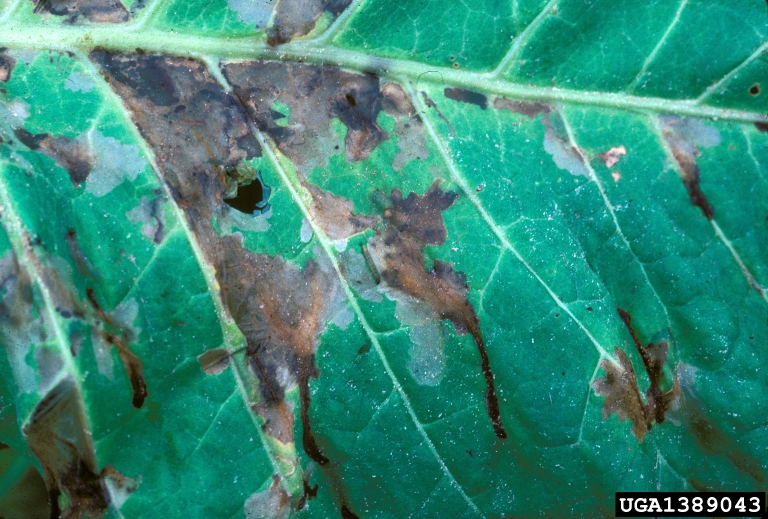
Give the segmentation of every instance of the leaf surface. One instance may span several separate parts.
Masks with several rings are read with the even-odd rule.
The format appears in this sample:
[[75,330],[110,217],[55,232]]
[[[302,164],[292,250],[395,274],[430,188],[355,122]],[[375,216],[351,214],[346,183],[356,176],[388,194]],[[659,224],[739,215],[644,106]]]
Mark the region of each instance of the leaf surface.
[[767,385],[760,372],[768,356],[768,226],[765,95],[766,4],[755,1],[724,2],[508,1],[461,4],[367,0],[177,2],[173,0],[31,2],[0,0],[0,341],[3,345],[0,441],[16,450],[19,477],[33,455],[54,507],[68,517],[470,517],[611,515],[615,490],[756,490],[765,488]]

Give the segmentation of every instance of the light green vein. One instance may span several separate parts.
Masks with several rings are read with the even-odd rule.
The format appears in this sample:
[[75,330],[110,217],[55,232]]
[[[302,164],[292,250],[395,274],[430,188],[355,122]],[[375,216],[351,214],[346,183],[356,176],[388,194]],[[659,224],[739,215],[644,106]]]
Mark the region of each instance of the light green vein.
[[0,33],[0,47],[61,51],[66,52],[89,51],[96,47],[119,52],[134,52],[138,47],[145,51],[192,57],[204,55],[216,56],[222,59],[262,59],[306,62],[332,65],[354,70],[392,76],[403,76],[413,80],[434,81],[484,92],[524,100],[559,102],[608,107],[644,112],[671,113],[688,116],[754,122],[768,122],[768,114],[706,106],[694,100],[679,100],[634,96],[626,94],[573,90],[518,84],[486,74],[428,65],[411,61],[376,57],[365,53],[306,42],[296,41],[273,48],[256,38],[217,38],[138,29],[130,25],[117,27],[89,26],[54,26],[46,27],[19,23],[5,25]]
[[354,15],[360,7],[366,0],[353,0],[347,8],[339,14],[332,24],[321,34],[316,38],[311,40],[315,43],[322,44],[333,39],[344,26],[348,19]]
[[746,59],[741,63],[730,71],[725,76],[705,90],[696,100],[696,104],[700,104],[704,102],[714,93],[726,84],[742,70],[756,59],[768,51],[768,42],[764,42]]
[[657,44],[642,65],[641,69],[633,80],[628,86],[626,90],[628,92],[633,91],[637,83],[645,74],[651,63],[655,60],[656,56],[666,41],[672,31],[679,21],[683,10],[688,5],[688,0],[682,0],[671,22]]
[[557,5],[560,0],[550,0],[532,22],[518,35],[516,35],[510,48],[494,70],[490,74],[491,77],[498,77],[504,74],[507,70],[510,64],[518,55],[521,50],[545,18],[547,18],[552,11]]

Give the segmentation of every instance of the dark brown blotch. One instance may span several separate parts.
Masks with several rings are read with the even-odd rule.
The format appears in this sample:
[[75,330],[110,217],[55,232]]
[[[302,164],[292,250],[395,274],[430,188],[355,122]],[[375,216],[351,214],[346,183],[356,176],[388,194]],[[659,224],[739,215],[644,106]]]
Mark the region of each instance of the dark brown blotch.
[[[331,66],[258,61],[224,64],[222,71],[236,95],[247,108],[257,127],[272,137],[280,149],[301,169],[304,164],[325,165],[328,153],[326,141],[337,138],[330,126],[332,118],[337,118],[348,128],[345,140],[347,159],[354,162],[366,159],[379,144],[389,139],[389,135],[376,122],[378,115],[382,110],[394,116],[409,115],[414,111],[408,102],[404,108],[402,98],[394,87],[383,88],[378,77],[372,74],[359,74],[347,72]],[[272,107],[277,100],[290,107],[289,125],[276,123],[284,117],[276,118]]]
[[691,203],[700,208],[707,219],[711,220],[714,216],[714,209],[701,189],[700,184],[700,170],[693,157],[676,147],[672,147],[672,152],[681,169],[684,186],[688,192]]
[[21,128],[13,131],[19,141],[32,150],[39,151],[52,159],[69,173],[72,184],[76,187],[87,180],[93,165],[94,158],[90,149],[85,145],[78,141],[65,136],[53,137],[48,133],[40,134],[33,134]]
[[70,254],[78,268],[78,272],[80,275],[90,279],[95,280],[99,278],[98,272],[93,266],[78,243],[77,234],[74,228],[69,228],[65,236],[65,240]]
[[504,109],[514,113],[518,113],[532,119],[536,117],[540,114],[547,114],[551,112],[551,108],[548,104],[541,102],[535,102],[511,100],[503,97],[497,97],[494,102],[494,108],[498,110]]
[[485,111],[488,107],[488,100],[487,96],[481,93],[466,89],[451,87],[449,88],[445,88],[444,93],[445,97],[453,100],[475,105]]
[[30,0],[35,4],[34,12],[38,14],[44,13],[67,18],[64,23],[75,23],[81,17],[90,22],[97,23],[122,23],[128,21],[130,15],[128,11],[119,0]]
[[16,63],[16,59],[7,54],[6,48],[0,48],[0,82],[8,82],[11,78],[12,72],[15,67]]
[[97,301],[93,288],[86,288],[86,295],[93,309],[101,322],[101,328],[99,332],[103,341],[108,345],[113,346],[117,349],[119,357],[129,378],[132,388],[132,403],[135,408],[141,408],[148,394],[147,386],[143,373],[143,364],[140,358],[131,351],[127,341],[129,334],[108,314],[102,308]]
[[374,236],[368,243],[368,250],[383,282],[387,287],[416,299],[428,305],[438,318],[451,321],[459,334],[471,333],[481,358],[481,367],[486,383],[486,408],[496,435],[505,439],[507,435],[502,423],[494,379],[481,331],[478,317],[467,297],[468,287],[463,273],[454,271],[452,264],[436,259],[432,271],[425,270],[424,248],[428,245],[441,245],[446,241],[447,233],[441,213],[450,207],[458,197],[458,193],[441,191],[439,181],[435,181],[426,194],[420,195],[413,193],[404,199],[400,190],[393,189],[390,196],[392,206],[384,211],[385,226],[377,230]]
[[425,91],[420,91],[425,104],[429,108],[434,109],[440,119],[446,124],[448,128],[449,138],[454,138],[456,134],[454,127],[451,123],[444,115],[440,110],[435,102],[429,97]]
[[[260,400],[253,407],[264,421],[264,433],[284,443],[294,443],[294,412],[284,396],[288,390],[298,384],[302,403],[301,414],[305,452],[317,462],[331,465],[310,425],[310,380],[319,375],[314,363],[318,340],[340,291],[334,269],[309,259],[302,268],[281,258],[244,250],[241,235],[220,236],[211,226],[213,217],[229,210],[222,198],[228,190],[227,174],[248,158],[262,155],[253,133],[254,124],[269,133],[284,150],[296,145],[302,136],[296,128],[276,126],[272,106],[283,88],[302,105],[291,105],[291,118],[303,111],[328,125],[331,117],[329,100],[336,99],[355,111],[365,109],[365,83],[379,84],[376,78],[345,73],[329,68],[254,62],[224,66],[225,73],[246,83],[235,82],[234,93],[226,93],[201,62],[182,58],[110,54],[102,49],[91,53],[91,59],[100,66],[112,88],[121,98],[157,159],[158,169],[178,205],[182,209],[206,260],[214,269],[224,307],[246,339],[246,365],[257,381]],[[205,366],[211,359],[224,362],[225,352],[204,355]],[[357,105],[351,108],[345,97],[346,92],[355,96]],[[334,77],[350,88],[340,88],[337,81],[323,82]],[[316,127],[300,119],[311,133]],[[151,92],[154,84],[163,92]],[[326,97],[316,95],[320,88]],[[314,102],[321,99],[320,110]]]
[[749,92],[751,95],[756,96],[760,94],[760,87],[758,83],[755,83],[750,87]]
[[346,503],[343,503],[340,510],[341,515],[342,519],[359,519],[359,516],[353,512],[351,510]]
[[115,54],[98,48],[90,54],[90,59],[99,66],[115,92],[121,97],[143,137],[152,148],[159,166],[172,191],[177,203],[183,208],[192,210],[195,214],[192,222],[208,218],[221,209],[223,196],[226,189],[226,171],[234,170],[241,161],[261,156],[261,147],[251,131],[248,114],[237,98],[224,92],[218,82],[210,76],[204,64],[193,60],[173,57],[131,54]]
[[[110,466],[105,467],[101,472],[97,472],[95,452],[81,404],[81,396],[73,380],[67,377],[63,379],[39,402],[22,430],[30,449],[40,462],[49,497],[52,518],[76,518],[85,517],[94,518],[103,517],[111,500],[104,479],[109,478],[119,487],[129,492],[135,490],[137,483],[125,477]],[[62,493],[67,496],[69,503],[65,510],[60,510],[59,497]]]
[[679,168],[680,174],[692,205],[699,207],[707,219],[711,220],[714,216],[714,209],[701,189],[700,184],[700,170],[696,161],[701,156],[696,137],[695,120],[679,118],[672,116],[658,116],[663,125],[663,137],[669,148]]
[[756,128],[757,129],[761,132],[766,133],[768,133],[768,122],[755,122],[754,124]]
[[631,315],[621,308],[617,308],[617,312],[628,331],[641,359],[649,380],[649,386],[645,394],[645,402],[642,398],[634,368],[626,353],[617,347],[613,350],[619,362],[618,366],[606,360],[602,360],[600,366],[605,372],[605,377],[597,379],[591,384],[596,394],[605,397],[602,409],[603,419],[607,419],[611,414],[616,414],[621,422],[628,418],[632,423],[632,433],[642,442],[646,433],[651,430],[653,423],[664,423],[667,412],[680,395],[677,379],[673,388],[667,392],[660,390],[663,379],[663,368],[667,360],[668,346],[666,342],[643,345],[633,325]]
[[314,28],[317,21],[324,12],[328,12],[335,17],[349,6],[352,0],[281,0],[275,9],[273,16],[273,26],[267,30],[268,44],[274,46],[288,42],[295,38],[309,34]]

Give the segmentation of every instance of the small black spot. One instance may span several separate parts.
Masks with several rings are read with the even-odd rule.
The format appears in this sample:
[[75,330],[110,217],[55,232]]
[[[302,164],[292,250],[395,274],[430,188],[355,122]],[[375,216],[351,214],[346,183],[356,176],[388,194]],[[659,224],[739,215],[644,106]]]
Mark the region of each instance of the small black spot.
[[594,311],[593,310],[593,308],[591,307],[587,307],[587,311],[590,312]]
[[359,354],[364,354],[370,351],[371,347],[370,343],[368,343],[359,348],[358,353]]
[[564,375],[566,374],[564,370],[561,374],[562,376],[566,376]]
[[251,183],[238,186],[236,198],[226,199],[223,201],[231,207],[244,213],[252,214],[258,209],[263,209],[264,196],[262,183],[258,179],[254,179]]
[[560,313],[556,313],[555,316],[555,318],[559,318],[560,317]]
[[346,99],[350,106],[356,106],[357,104],[357,102],[355,98],[352,94],[348,93],[345,96]]
[[473,452],[470,448],[470,450],[466,450],[467,454],[472,458],[475,456],[473,456]]
[[749,92],[751,95],[756,96],[760,94],[760,87],[758,83],[755,83],[750,87]]
[[754,123],[756,128],[761,132],[765,133],[768,132],[768,123],[764,122],[758,122]]

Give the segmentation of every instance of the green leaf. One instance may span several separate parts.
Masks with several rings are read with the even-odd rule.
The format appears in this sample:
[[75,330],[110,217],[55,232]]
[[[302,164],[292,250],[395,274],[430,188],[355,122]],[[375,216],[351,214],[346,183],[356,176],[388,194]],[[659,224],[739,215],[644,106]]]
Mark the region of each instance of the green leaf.
[[45,479],[52,514],[64,517],[503,517],[612,515],[615,491],[764,490],[768,473],[768,385],[760,373],[768,360],[768,220],[766,75],[767,16],[765,2],[527,0],[461,3],[370,0],[277,1],[71,0],[59,2],[0,0],[0,342],[0,443],[5,444],[0,507],[18,514],[2,497],[30,478],[32,461]]

